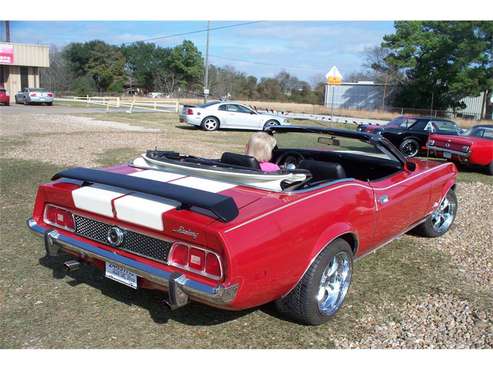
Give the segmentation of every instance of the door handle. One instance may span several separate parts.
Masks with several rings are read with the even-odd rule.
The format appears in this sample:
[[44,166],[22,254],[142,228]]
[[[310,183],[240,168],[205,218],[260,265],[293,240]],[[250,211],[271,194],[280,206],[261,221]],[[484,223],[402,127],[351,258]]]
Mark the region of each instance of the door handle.
[[379,197],[379,202],[380,204],[384,204],[388,202],[389,200],[389,199],[388,195],[383,195]]

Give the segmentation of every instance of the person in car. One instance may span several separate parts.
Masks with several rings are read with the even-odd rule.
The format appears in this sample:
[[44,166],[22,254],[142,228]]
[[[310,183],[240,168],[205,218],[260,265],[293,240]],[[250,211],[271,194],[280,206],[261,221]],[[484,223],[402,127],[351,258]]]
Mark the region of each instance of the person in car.
[[280,167],[276,164],[270,162],[272,155],[272,151],[276,145],[276,141],[274,137],[264,132],[258,132],[253,134],[252,134],[247,144],[245,153],[256,158],[259,163],[261,170],[265,172],[271,172],[280,170]]

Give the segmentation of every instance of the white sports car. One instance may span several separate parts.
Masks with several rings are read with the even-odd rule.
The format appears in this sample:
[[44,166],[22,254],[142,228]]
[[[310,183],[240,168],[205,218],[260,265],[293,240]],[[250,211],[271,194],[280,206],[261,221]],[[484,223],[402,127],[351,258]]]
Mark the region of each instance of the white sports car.
[[200,127],[207,131],[212,131],[224,128],[254,130],[263,130],[269,126],[288,124],[287,120],[283,117],[271,114],[260,113],[243,104],[229,101],[212,101],[198,106],[184,106],[180,115],[180,120],[189,124]]

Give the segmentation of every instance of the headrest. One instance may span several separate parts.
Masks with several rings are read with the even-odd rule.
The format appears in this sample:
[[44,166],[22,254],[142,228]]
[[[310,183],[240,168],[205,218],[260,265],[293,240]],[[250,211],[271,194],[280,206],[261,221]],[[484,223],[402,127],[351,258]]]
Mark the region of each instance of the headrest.
[[221,162],[227,164],[235,165],[253,169],[260,169],[260,166],[258,162],[254,157],[242,154],[233,153],[229,152],[224,152],[221,158]]
[[299,168],[305,169],[310,171],[312,175],[313,180],[337,179],[341,179],[346,178],[346,174],[344,168],[340,164],[332,162],[319,161],[315,160],[309,160],[305,159],[300,162]]

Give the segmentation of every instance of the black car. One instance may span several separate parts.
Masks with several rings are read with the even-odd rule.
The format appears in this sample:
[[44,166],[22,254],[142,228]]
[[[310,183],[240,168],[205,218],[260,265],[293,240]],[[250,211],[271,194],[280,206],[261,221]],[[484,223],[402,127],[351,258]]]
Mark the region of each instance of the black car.
[[421,149],[425,149],[428,137],[431,133],[435,133],[445,135],[457,135],[462,132],[456,123],[448,119],[433,117],[409,116],[399,116],[392,120],[384,126],[370,125],[359,125],[358,131],[369,132],[376,134],[380,134],[393,143],[407,157],[413,157],[417,155]]

